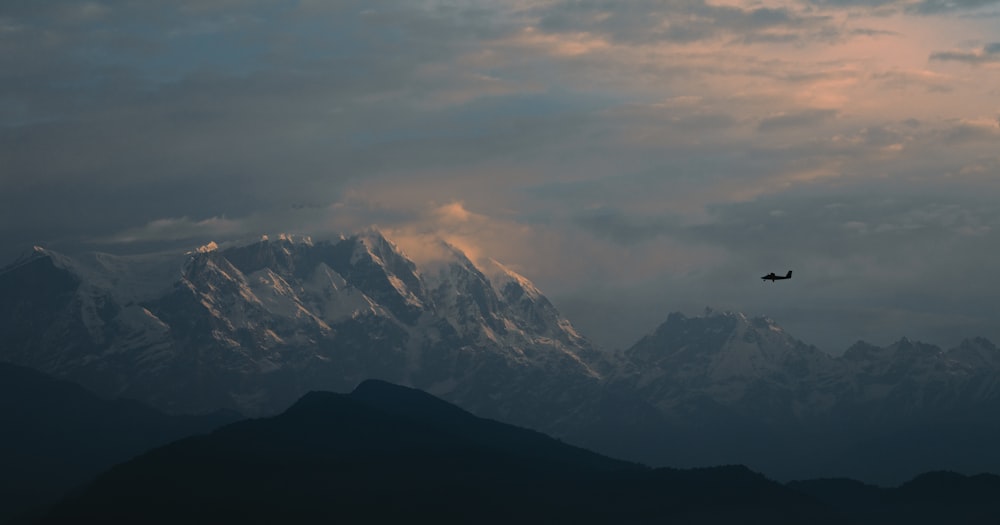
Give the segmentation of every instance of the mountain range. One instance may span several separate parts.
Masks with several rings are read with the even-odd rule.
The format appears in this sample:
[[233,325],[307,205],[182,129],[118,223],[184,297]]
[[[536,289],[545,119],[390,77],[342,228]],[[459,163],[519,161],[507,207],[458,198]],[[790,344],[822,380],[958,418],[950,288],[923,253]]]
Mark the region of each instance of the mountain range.
[[186,438],[150,451],[113,468],[48,510],[36,523],[317,523],[321,522],[548,523],[673,523],[694,524],[737,523],[995,523],[1000,515],[1000,477],[992,475],[967,476],[946,472],[926,473],[895,489],[880,488],[845,479],[820,479],[782,485],[738,465],[693,469],[651,468],[602,456],[564,443],[537,432],[478,417],[423,392],[375,380],[364,382],[349,394],[310,392],[278,416],[236,422],[204,435]]
[[695,318],[676,313],[632,347],[613,353],[597,349],[570,324],[529,280],[495,261],[474,261],[443,241],[426,248],[435,255],[416,263],[375,229],[322,242],[284,235],[225,247],[210,244],[189,252],[117,256],[94,253],[69,256],[39,247],[0,271],[0,359],[78,382],[106,397],[132,397],[171,413],[202,413],[225,408],[260,416],[276,414],[313,389],[347,393],[369,377],[422,389],[479,415],[535,429],[614,456],[649,464],[687,467],[741,463],[779,479],[846,476],[883,484],[899,483],[925,470],[948,469],[973,474],[983,470],[1000,472],[1000,455],[992,446],[1000,434],[994,415],[1000,407],[1000,351],[985,339],[970,339],[949,350],[905,339],[883,348],[859,342],[836,358],[792,337],[771,319],[709,310]]
[[672,313],[656,330],[616,357],[620,363],[605,380],[607,392],[637,397],[649,406],[628,410],[604,411],[602,427],[585,432],[577,441],[619,457],[680,466],[742,462],[783,480],[843,475],[883,484],[897,484],[930,469],[953,469],[972,474],[983,471],[1000,472],[1000,457],[991,446],[1000,436],[1000,424],[993,415],[1000,411],[1000,367],[996,366],[1000,351],[986,339],[971,339],[948,351],[904,338],[884,348],[859,342],[836,358],[792,337],[767,317],[750,318],[740,313],[707,311],[697,318]]
[[568,395],[581,400],[599,388],[598,354],[528,280],[495,262],[481,270],[459,251],[442,243],[440,260],[431,271],[422,272],[377,230],[321,243],[284,236],[221,250],[213,244],[185,254],[158,254],[124,257],[96,253],[74,258],[39,248],[0,273],[0,358],[74,380],[103,395],[139,399],[169,412],[186,413],[228,408],[252,415],[272,414],[283,409],[309,390],[349,391],[366,378],[376,378],[416,386],[455,401],[478,414],[536,427],[555,424],[567,416],[557,400]]

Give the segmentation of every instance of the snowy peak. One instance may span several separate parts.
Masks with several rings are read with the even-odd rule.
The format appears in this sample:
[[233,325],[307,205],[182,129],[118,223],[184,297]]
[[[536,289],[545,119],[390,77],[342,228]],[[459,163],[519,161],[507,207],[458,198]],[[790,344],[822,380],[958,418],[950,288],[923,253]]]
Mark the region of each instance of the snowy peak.
[[484,273],[490,277],[499,293],[511,300],[519,300],[523,297],[533,301],[537,301],[545,298],[542,294],[531,281],[495,260],[490,258],[485,265]]
[[981,339],[965,340],[959,347],[945,352],[938,347],[904,338],[883,348],[859,341],[837,359],[797,340],[770,319],[729,312],[706,311],[704,315],[690,318],[678,313],[671,314],[661,326],[619,356],[623,364],[615,375],[616,383],[639,392],[649,403],[670,414],[707,404],[778,421],[851,413],[889,421],[931,410],[942,411],[973,399],[978,403],[1000,403],[1000,352],[991,342]]
[[[256,274],[265,270],[271,271],[285,281],[327,286],[353,297],[343,301],[337,300],[340,306],[329,305],[331,314],[337,317],[347,314],[343,308],[350,305],[370,311],[372,303],[380,304],[393,315],[407,323],[414,323],[426,306],[426,293],[417,275],[415,266],[378,232],[373,230],[362,234],[340,238],[332,242],[315,242],[310,238],[282,234],[274,238],[265,235],[258,242],[214,252],[228,261],[244,275]],[[314,298],[321,297],[333,300],[330,290],[311,289],[307,292]],[[212,254],[199,254],[203,258]]]
[[235,247],[224,250],[221,254],[242,272],[248,274],[264,269],[270,269],[284,275],[293,275],[296,269],[297,257],[297,246],[288,240],[281,238],[273,241],[264,235],[260,241],[248,245]]
[[417,272],[416,265],[378,231],[372,230],[362,234],[351,236],[337,243],[333,248],[334,256],[331,267],[343,275],[347,281],[386,307],[398,318],[408,324],[414,324],[423,311],[430,306],[426,290]]
[[963,341],[958,347],[944,352],[939,346],[909,340],[905,337],[890,345],[881,347],[858,341],[839,359],[849,368],[853,381],[878,382],[884,385],[919,384],[955,384],[971,378],[986,375],[996,376],[1000,381],[1000,353],[990,341],[980,338]]
[[917,341],[912,341],[904,337],[894,343],[884,347],[873,345],[863,341],[859,341],[850,347],[841,358],[845,362],[867,366],[892,366],[911,365],[918,362],[939,361],[945,359],[945,353],[939,347]]
[[28,264],[36,260],[50,257],[46,249],[40,246],[35,245],[30,249],[25,251],[12,262],[3,266],[0,266],[0,274],[6,273],[26,264]]
[[698,355],[742,354],[753,353],[769,358],[780,357],[783,353],[803,351],[808,347],[788,334],[772,320],[766,317],[750,318],[739,312],[717,312],[707,309],[704,315],[690,318],[680,313],[673,313],[651,334],[645,337],[627,351],[633,360],[654,363],[665,360],[694,358]]
[[55,251],[36,245],[9,264],[0,268],[0,274],[6,273],[15,270],[20,267],[42,261],[46,261],[41,264],[47,264],[58,269],[67,271],[76,275],[81,273],[74,263],[71,259]]
[[[773,398],[790,397],[808,381],[824,376],[832,366],[832,358],[790,336],[773,321],[765,317],[750,318],[739,312],[716,312],[707,309],[704,315],[693,317],[674,312],[653,332],[619,355],[622,362],[613,382],[619,387],[636,391],[652,405],[667,413],[690,410],[692,406],[730,407],[748,413],[760,410],[760,396]],[[787,417],[798,409],[792,399],[780,409],[780,417]],[[698,417],[707,417],[708,411]]]
[[844,353],[841,358],[846,361],[861,361],[875,357],[882,349],[864,341],[859,340],[849,347]]
[[976,338],[963,340],[959,346],[950,350],[946,354],[947,357],[967,364],[976,367],[988,367],[1000,369],[1000,350],[990,341],[984,338]]
[[424,246],[424,258],[419,275],[428,291],[433,310],[455,331],[485,349],[492,348],[499,352],[502,358],[516,363],[578,368],[591,378],[599,375],[590,364],[600,360],[587,341],[581,337],[529,280],[493,261],[480,266],[475,263],[460,249],[440,239],[430,239]]
[[[467,406],[513,414],[514,406],[556,402],[555,392],[573,388],[596,388],[599,375],[592,368],[593,351],[528,280],[506,269],[497,270],[502,279],[494,282],[457,248],[443,245],[444,260],[423,269],[375,229],[358,234],[319,242],[289,236],[263,237],[246,244],[211,244],[205,249],[123,257],[96,253],[65,257],[42,249],[0,273],[0,314],[14,322],[0,325],[0,357],[79,380],[107,395],[127,395],[176,411],[229,407],[257,415],[282,406],[305,388],[350,389],[363,379],[374,377],[433,390],[454,399],[469,399]],[[555,411],[539,419],[552,421]]]

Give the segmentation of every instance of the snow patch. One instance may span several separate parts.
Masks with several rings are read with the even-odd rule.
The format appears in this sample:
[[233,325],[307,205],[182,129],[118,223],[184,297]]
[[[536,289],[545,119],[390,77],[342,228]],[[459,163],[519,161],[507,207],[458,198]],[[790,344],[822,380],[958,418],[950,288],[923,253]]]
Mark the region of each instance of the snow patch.
[[514,283],[520,287],[530,298],[535,299],[542,297],[541,293],[530,280],[493,259],[489,259],[483,268],[479,268],[481,272],[489,278],[498,294],[502,296],[503,288],[510,283]]
[[196,249],[196,253],[203,253],[201,254],[217,251],[219,247],[217,243],[212,241],[207,244],[201,246]]
[[384,314],[383,310],[369,297],[349,284],[342,276],[324,263],[320,263],[308,280],[304,281],[303,301],[311,306],[322,319],[329,323],[337,322],[367,314]]
[[407,305],[417,307],[423,307],[422,301],[412,292],[408,288],[403,281],[396,276],[392,274],[387,273],[387,277],[390,283],[397,292],[404,300]]

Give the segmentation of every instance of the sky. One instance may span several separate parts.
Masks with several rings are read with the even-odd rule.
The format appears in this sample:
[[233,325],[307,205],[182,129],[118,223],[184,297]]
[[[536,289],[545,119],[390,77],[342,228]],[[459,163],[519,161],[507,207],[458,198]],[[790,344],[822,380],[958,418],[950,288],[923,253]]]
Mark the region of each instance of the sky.
[[[584,334],[605,348],[625,348],[677,311],[696,316],[706,307],[769,316],[793,335],[836,355],[857,340],[886,345],[903,336],[949,347],[971,336],[1000,337],[1000,0],[449,0],[198,0],[4,0],[0,5],[0,257],[4,265],[34,243],[70,253],[81,250],[129,253],[283,232],[328,236],[376,226],[405,249],[437,235],[479,259],[492,257],[531,279]],[[791,281],[763,283],[759,276],[795,270]]]

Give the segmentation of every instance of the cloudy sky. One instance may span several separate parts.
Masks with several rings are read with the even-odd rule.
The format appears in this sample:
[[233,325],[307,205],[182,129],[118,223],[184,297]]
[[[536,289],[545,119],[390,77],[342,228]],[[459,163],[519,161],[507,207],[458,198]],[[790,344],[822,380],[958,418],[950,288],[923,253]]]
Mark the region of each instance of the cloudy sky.
[[[323,236],[376,225],[402,245],[439,234],[478,257],[493,257],[527,275],[586,334],[608,347],[625,347],[675,311],[698,315],[705,306],[770,316],[799,338],[836,354],[859,338],[882,345],[904,336],[950,347],[966,336],[1000,336],[1000,0],[384,0],[102,0],[4,0],[0,5],[0,255],[6,264],[32,243],[66,251],[89,249],[122,253],[285,231]],[[792,281],[762,284],[759,275],[795,270]]]

